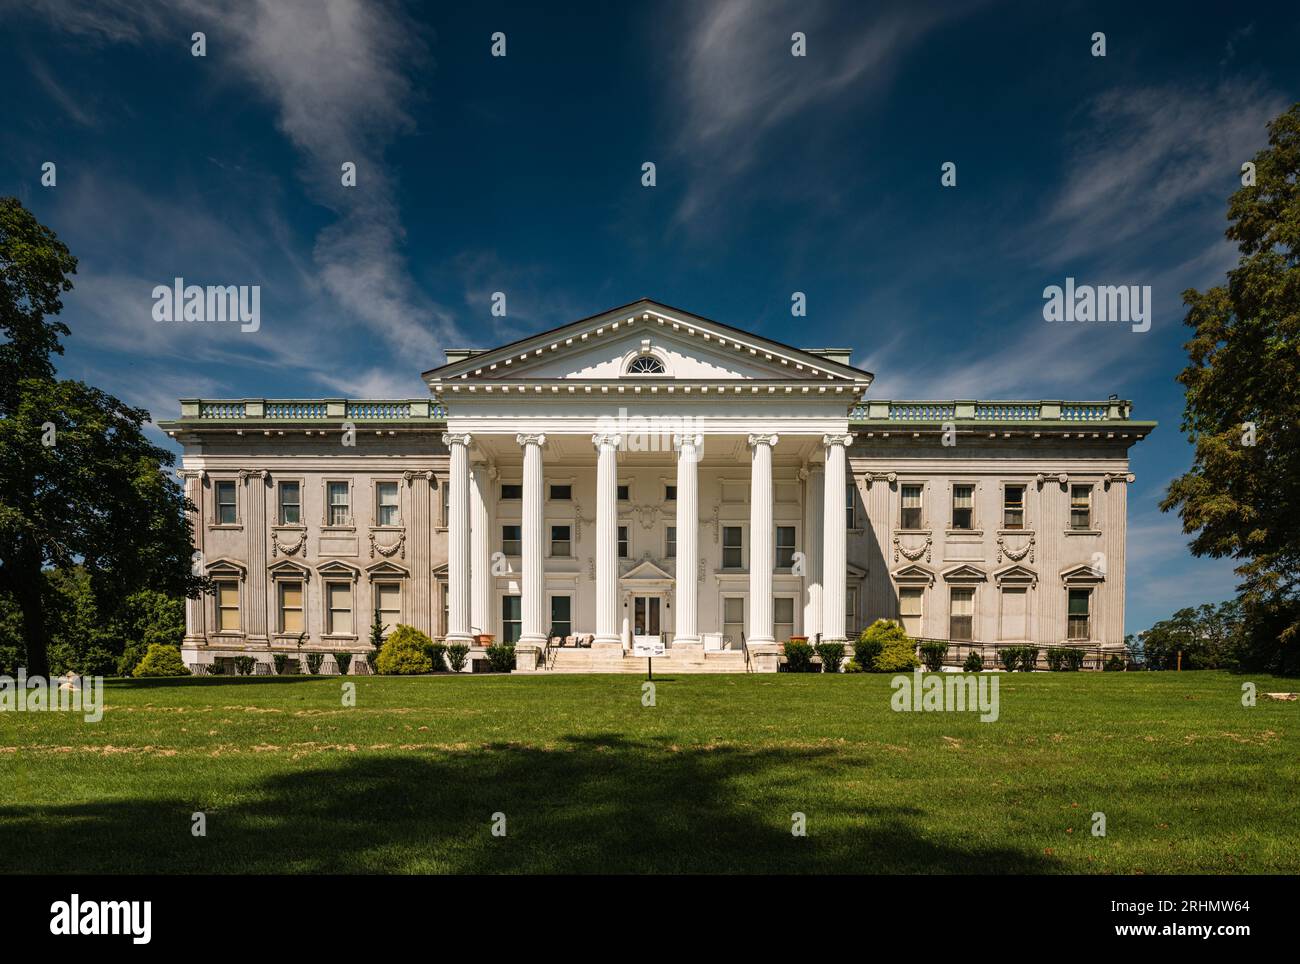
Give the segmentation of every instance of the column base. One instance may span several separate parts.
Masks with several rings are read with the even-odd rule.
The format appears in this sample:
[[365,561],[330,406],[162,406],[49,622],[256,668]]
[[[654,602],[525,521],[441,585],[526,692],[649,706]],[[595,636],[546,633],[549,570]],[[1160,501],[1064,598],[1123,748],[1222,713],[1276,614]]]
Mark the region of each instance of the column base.
[[609,651],[614,650],[622,652],[623,647],[622,640],[618,638],[604,639],[598,637],[591,645],[591,649],[596,650],[604,650]]
[[521,640],[515,647],[515,653],[516,671],[530,672],[536,671],[540,663],[542,650],[540,646],[527,643]]
[[443,642],[448,645],[459,644],[468,646],[472,646],[476,644],[476,638],[467,633],[465,634],[456,634],[448,633],[444,638]]
[[674,637],[669,648],[670,650],[687,649],[695,649],[703,651],[703,642],[700,638],[684,637]]
[[748,641],[747,646],[750,656],[751,666],[754,672],[767,672],[774,673],[778,671],[781,652],[781,646],[773,641],[762,642]]

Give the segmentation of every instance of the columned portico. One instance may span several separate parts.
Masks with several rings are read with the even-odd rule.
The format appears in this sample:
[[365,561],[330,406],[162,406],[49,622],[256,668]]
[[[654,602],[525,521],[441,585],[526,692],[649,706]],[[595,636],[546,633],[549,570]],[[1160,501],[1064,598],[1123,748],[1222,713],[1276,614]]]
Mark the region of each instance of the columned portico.
[[596,434],[592,440],[597,452],[596,636],[593,645],[602,648],[622,648],[622,639],[618,622],[618,579],[617,452],[622,440],[618,434]]
[[519,434],[515,440],[523,448],[522,513],[521,633],[518,647],[539,649],[545,645],[547,632],[545,608],[543,455],[543,448],[547,440],[545,434]]
[[749,593],[750,617],[749,645],[754,648],[774,645],[772,580],[774,564],[773,525],[772,450],[779,440],[778,435],[749,435],[748,442],[751,452]]
[[825,640],[841,640],[845,638],[847,547],[847,535],[844,512],[838,508],[844,505],[847,485],[846,468],[846,448],[852,441],[853,436],[848,434],[824,435],[825,463],[823,509],[823,583],[822,588],[823,610],[821,632]]
[[442,440],[450,452],[449,463],[448,536],[448,623],[446,637],[448,643],[470,644],[472,640],[470,632],[471,569],[470,524],[470,480],[469,457],[470,434],[445,433]]
[[699,556],[698,465],[703,444],[703,435],[674,435],[674,445],[677,451],[676,482],[676,572],[675,581],[676,631],[673,642],[674,648],[702,645],[698,625],[698,599],[696,573]]

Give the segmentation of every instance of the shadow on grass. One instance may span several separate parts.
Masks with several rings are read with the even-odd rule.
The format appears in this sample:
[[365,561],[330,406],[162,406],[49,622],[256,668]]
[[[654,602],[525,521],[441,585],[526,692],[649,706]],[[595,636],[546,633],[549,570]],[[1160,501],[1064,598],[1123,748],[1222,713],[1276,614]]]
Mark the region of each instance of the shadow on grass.
[[[378,753],[295,761],[294,768],[259,782],[198,792],[225,799],[233,792],[244,802],[227,807],[209,805],[202,797],[0,808],[0,827],[10,844],[10,865],[38,872],[107,872],[344,873],[348,872],[553,873],[874,873],[1035,873],[1050,869],[1037,855],[1009,847],[951,846],[927,836],[924,805],[869,811],[846,792],[842,761],[826,751],[685,747],[608,735],[571,736],[552,749],[509,744],[439,752]],[[793,811],[807,814],[808,837],[796,838],[790,832]],[[191,813],[207,812],[207,837],[191,836]],[[490,831],[494,813],[505,813],[507,835],[495,838]],[[206,787],[201,769],[192,783]]]

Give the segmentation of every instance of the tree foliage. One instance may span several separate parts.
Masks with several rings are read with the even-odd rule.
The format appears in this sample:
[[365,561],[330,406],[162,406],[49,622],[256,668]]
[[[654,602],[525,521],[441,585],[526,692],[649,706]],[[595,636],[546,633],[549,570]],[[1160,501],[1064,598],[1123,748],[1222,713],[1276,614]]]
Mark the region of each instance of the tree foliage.
[[1160,670],[1178,668],[1178,654],[1182,652],[1182,669],[1237,669],[1248,656],[1247,643],[1244,634],[1243,606],[1239,601],[1231,600],[1218,605],[1205,604],[1198,607],[1181,609],[1168,619],[1157,622],[1140,636],[1143,663],[1146,668]]
[[27,669],[34,674],[48,673],[50,642],[57,629],[59,595],[53,591],[45,570],[82,568],[103,618],[114,618],[131,593],[146,587],[171,595],[197,595],[208,584],[190,571],[192,540],[184,513],[188,505],[179,484],[164,471],[175,461],[171,453],[150,443],[141,430],[149,415],[84,382],[56,378],[53,356],[62,353],[60,338],[70,330],[52,317],[62,309],[61,295],[71,289],[77,262],[60,241],[14,198],[0,198],[0,393],[0,593],[11,597],[20,611]]
[[1227,236],[1239,246],[1240,258],[1224,284],[1202,292],[1191,288],[1182,295],[1188,310],[1185,322],[1195,332],[1186,345],[1190,363],[1177,378],[1187,389],[1182,427],[1196,447],[1192,468],[1171,483],[1161,508],[1178,511],[1195,555],[1236,559],[1247,629],[1261,668],[1285,671],[1300,669],[1300,450],[1296,434],[1300,429],[1300,107],[1298,103],[1269,124],[1269,146],[1254,156],[1255,183],[1241,187],[1230,199]]

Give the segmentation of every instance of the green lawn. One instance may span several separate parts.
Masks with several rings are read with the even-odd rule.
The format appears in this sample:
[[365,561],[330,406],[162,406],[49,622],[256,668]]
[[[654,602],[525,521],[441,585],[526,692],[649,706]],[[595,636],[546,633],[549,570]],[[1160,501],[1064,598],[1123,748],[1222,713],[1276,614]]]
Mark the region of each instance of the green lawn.
[[[986,725],[973,714],[892,712],[888,676],[686,676],[658,681],[657,707],[641,706],[641,678],[608,676],[357,678],[357,707],[341,706],[339,678],[109,681],[103,722],[88,725],[72,714],[0,713],[0,830],[8,870],[59,872],[839,872],[1300,873],[1300,704],[1268,701],[1265,691],[1300,689],[1297,681],[1203,673],[1018,674],[1001,677],[1001,719]],[[1245,679],[1259,686],[1259,706],[1240,705]],[[806,813],[808,836],[791,836],[791,813]],[[207,837],[189,832],[194,811],[207,813]],[[1105,812],[1107,836],[1090,835],[1092,812]],[[506,837],[490,834],[495,812],[506,814]]]

